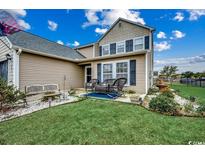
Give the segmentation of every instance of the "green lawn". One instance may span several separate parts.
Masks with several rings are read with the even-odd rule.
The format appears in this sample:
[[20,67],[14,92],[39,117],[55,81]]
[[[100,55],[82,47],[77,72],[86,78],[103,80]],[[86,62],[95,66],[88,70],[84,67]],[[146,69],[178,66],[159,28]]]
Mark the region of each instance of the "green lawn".
[[188,141],[198,141],[205,142],[205,119],[203,118],[179,117],[167,116],[152,112],[149,111],[141,107],[134,105],[109,101],[88,99],[78,103],[63,105],[40,111],[23,117],[0,123],[0,143],[3,144],[188,144]]
[[179,95],[183,96],[181,97],[189,98],[191,96],[197,97],[197,100],[200,102],[198,103],[205,104],[205,88],[200,87],[196,87],[188,86],[184,84],[173,84],[171,87],[176,90],[179,90]]

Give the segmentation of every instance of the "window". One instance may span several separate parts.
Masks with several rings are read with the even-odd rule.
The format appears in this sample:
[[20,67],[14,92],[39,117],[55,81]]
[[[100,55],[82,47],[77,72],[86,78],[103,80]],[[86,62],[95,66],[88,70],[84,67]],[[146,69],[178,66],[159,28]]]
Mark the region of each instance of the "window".
[[103,67],[103,80],[108,79],[112,79],[112,64],[104,64]]
[[125,42],[118,42],[117,45],[117,53],[121,53],[125,52]]
[[142,50],[144,48],[143,45],[144,44],[143,41],[144,41],[143,37],[139,37],[141,38],[135,38],[134,41],[134,49],[135,51]]
[[121,63],[116,63],[116,78],[127,78],[128,80],[128,62],[119,62]]
[[109,45],[106,45],[102,46],[102,55],[108,55],[109,53]]

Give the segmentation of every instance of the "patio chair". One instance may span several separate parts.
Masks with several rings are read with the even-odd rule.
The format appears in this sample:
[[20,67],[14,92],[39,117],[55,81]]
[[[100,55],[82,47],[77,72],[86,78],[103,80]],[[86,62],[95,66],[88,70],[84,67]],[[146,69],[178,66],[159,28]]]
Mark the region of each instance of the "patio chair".
[[119,97],[122,93],[122,91],[124,87],[127,82],[127,79],[125,78],[118,78],[118,80],[117,78],[113,84],[109,86],[109,92],[112,93],[117,93],[117,94]]
[[96,92],[107,93],[109,92],[109,89],[110,85],[113,85],[116,79],[107,79],[105,80],[101,83],[95,86],[95,90]]
[[85,87],[86,91],[89,89],[91,89],[93,91],[96,85],[99,84],[99,80],[97,79],[91,79],[89,82],[85,83]]

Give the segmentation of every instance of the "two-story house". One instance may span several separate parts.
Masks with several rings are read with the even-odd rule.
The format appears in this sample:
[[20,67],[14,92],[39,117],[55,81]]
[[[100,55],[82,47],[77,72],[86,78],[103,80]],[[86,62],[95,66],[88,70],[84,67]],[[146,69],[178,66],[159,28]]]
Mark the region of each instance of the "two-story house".
[[9,83],[11,83],[24,90],[25,86],[36,84],[59,84],[60,89],[77,88],[83,87],[85,82],[88,82],[91,78],[96,78],[102,81],[106,79],[123,77],[127,78],[127,83],[126,88],[134,90],[139,93],[146,93],[153,83],[153,38],[152,34],[154,30],[153,28],[125,19],[119,18],[101,38],[97,42],[72,49],[68,47],[56,43],[24,31],[17,32],[7,37],[1,37],[0,42],[0,75],[7,79]]

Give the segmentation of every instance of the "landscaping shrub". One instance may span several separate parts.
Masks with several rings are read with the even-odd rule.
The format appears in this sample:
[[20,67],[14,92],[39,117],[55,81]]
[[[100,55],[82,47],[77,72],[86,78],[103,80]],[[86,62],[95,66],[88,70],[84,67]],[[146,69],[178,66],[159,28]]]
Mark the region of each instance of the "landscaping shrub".
[[187,112],[191,112],[195,109],[193,109],[193,105],[190,103],[188,103],[184,105],[184,110]]
[[174,98],[174,94],[170,91],[165,91],[160,94],[166,97],[172,98],[173,99]]
[[131,94],[135,94],[137,92],[133,90],[128,90],[124,92],[127,92],[125,93]]
[[71,96],[76,94],[76,90],[74,88],[70,88],[68,91],[68,94]]
[[177,111],[177,105],[174,101],[174,100],[168,97],[163,95],[161,95],[157,96],[158,97],[152,99],[149,104],[150,109],[151,109],[158,112],[163,113],[167,113],[172,115],[176,115]]
[[159,93],[159,88],[157,87],[151,87],[153,88],[149,88],[148,93],[148,95],[152,95],[157,93],[158,91]]
[[202,105],[201,105],[197,108],[197,112],[203,113],[204,111],[205,113],[205,104]]
[[25,93],[22,92],[18,90],[13,86],[15,85],[9,85],[8,86],[7,81],[6,81],[0,78],[0,110],[1,110],[12,107],[16,104],[20,102],[25,103],[26,103],[26,97]]
[[196,97],[192,96],[190,96],[189,99],[191,102],[195,102],[196,101]]

